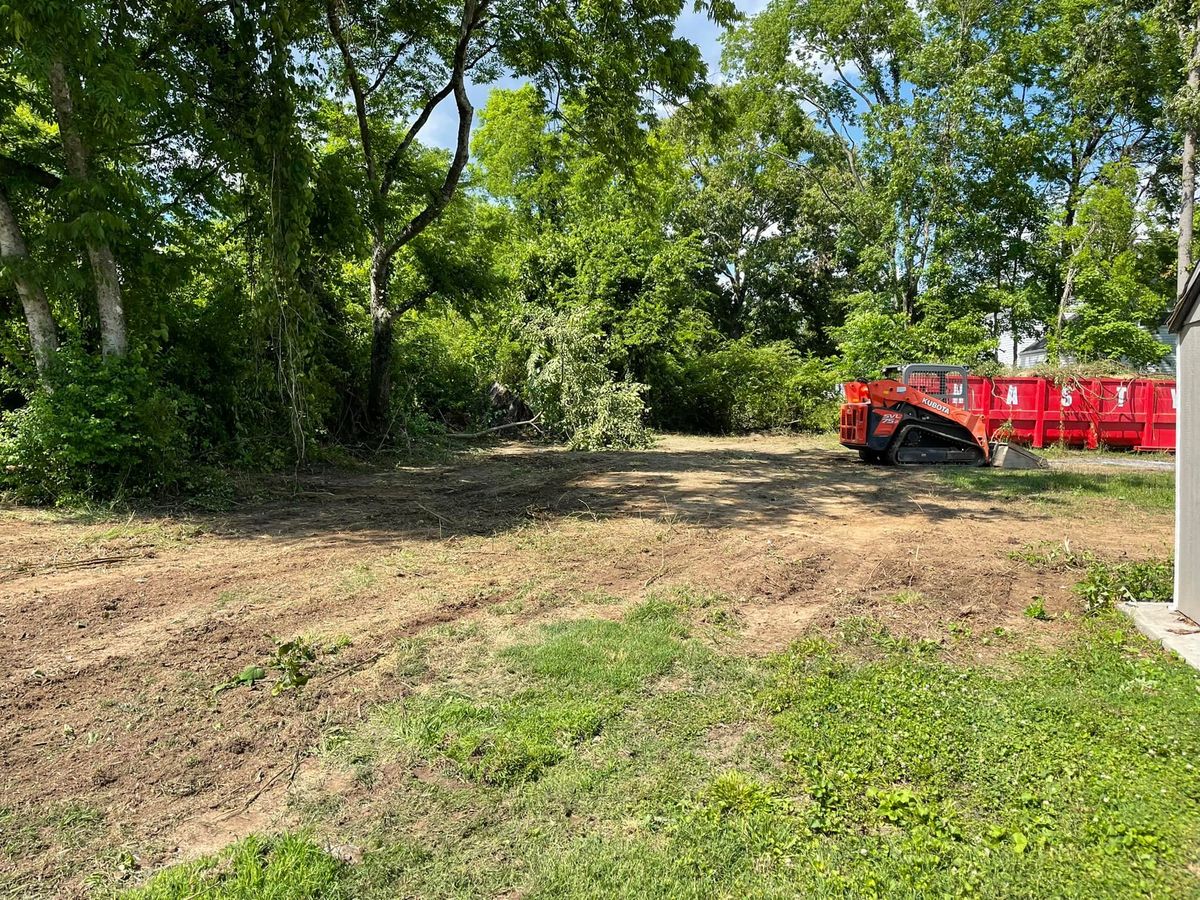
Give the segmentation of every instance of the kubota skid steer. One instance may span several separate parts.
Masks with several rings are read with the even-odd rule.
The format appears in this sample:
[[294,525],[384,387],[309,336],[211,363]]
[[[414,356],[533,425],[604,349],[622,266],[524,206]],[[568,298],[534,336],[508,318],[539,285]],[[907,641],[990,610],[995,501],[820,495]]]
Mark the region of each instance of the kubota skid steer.
[[1007,468],[1038,468],[1046,466],[1041,458],[1018,447],[1003,443],[989,443],[984,418],[969,410],[968,369],[956,366],[916,364],[903,367],[899,380],[888,378],[870,382],[850,382],[842,385],[846,401],[840,409],[840,442],[846,447],[857,450],[864,461],[896,465],[951,464],[973,466],[991,465]]

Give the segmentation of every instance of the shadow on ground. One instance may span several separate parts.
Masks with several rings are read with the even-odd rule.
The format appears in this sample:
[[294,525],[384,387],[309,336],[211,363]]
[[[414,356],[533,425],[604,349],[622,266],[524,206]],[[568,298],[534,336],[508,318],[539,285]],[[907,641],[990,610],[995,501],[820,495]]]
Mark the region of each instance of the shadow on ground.
[[312,474],[267,483],[268,499],[221,517],[219,531],[284,538],[326,536],[341,541],[373,541],[383,536],[431,537],[496,534],[534,522],[557,518],[676,517],[689,523],[713,528],[779,526],[794,521],[843,520],[861,510],[881,515],[918,515],[935,524],[966,515],[979,519],[1003,514],[999,508],[981,507],[979,498],[931,479],[927,472],[869,467],[844,450],[799,449],[789,452],[736,449],[654,449],[636,452],[579,453],[530,445],[517,445],[484,456],[466,455],[450,463],[377,472]]

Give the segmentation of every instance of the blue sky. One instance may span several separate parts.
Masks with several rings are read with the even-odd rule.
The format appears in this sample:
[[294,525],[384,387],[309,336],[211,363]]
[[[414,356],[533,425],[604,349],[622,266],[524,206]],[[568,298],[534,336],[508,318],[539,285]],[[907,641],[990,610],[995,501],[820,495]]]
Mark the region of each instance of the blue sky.
[[[721,51],[719,40],[721,29],[713,23],[702,13],[691,12],[689,2],[687,10],[679,18],[675,34],[688,38],[699,47],[709,70],[709,80],[715,80],[718,74]],[[454,144],[457,127],[457,118],[453,102],[446,100],[437,108],[422,131],[421,141],[427,145],[451,149]],[[485,105],[492,89],[517,87],[523,82],[518,79],[505,78],[489,85],[470,85],[468,92],[476,111],[476,123],[480,111]],[[765,0],[749,0],[741,8],[755,10],[765,5]]]

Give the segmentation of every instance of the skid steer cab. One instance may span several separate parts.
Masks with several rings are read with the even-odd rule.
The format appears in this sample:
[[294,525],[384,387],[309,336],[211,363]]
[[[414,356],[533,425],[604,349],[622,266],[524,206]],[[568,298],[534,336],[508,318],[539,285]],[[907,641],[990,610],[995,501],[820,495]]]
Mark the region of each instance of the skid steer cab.
[[869,382],[849,382],[843,385],[845,401],[840,410],[840,444],[858,452],[863,461],[893,465],[933,465],[998,466],[1006,468],[1039,468],[1045,466],[1043,459],[1012,445],[989,442],[984,418],[971,410],[966,367],[934,364],[915,364],[885,370],[883,379]]

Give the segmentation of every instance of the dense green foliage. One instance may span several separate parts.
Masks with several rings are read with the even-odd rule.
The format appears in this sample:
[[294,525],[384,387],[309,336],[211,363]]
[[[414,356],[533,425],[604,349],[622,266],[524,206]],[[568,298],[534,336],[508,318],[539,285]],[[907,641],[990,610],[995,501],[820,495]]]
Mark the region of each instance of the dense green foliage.
[[180,410],[186,400],[153,385],[146,368],[133,359],[109,359],[97,362],[63,351],[46,379],[50,389],[35,393],[28,404],[5,417],[0,442],[0,467],[11,473],[29,501],[105,493],[133,482],[153,488],[172,481],[182,474],[176,469],[187,456],[182,444],[187,438]]
[[[646,897],[1116,897],[1188,895],[1195,884],[1190,868],[1200,843],[1195,773],[1185,764],[1200,748],[1194,715],[1196,674],[1107,613],[1086,619],[1068,646],[1051,652],[1002,650],[998,668],[947,660],[935,643],[904,640],[870,619],[846,619],[837,641],[807,640],[762,660],[712,650],[729,621],[726,598],[683,591],[653,598],[618,622],[585,618],[526,632],[515,646],[475,654],[476,664],[456,676],[428,670],[412,696],[379,708],[369,724],[330,739],[326,764],[352,766],[362,779],[398,758],[440,770],[445,778],[399,778],[371,790],[387,811],[366,839],[361,863],[347,866],[331,857],[315,839],[246,840],[215,859],[167,869],[129,897],[318,898],[419,896]],[[957,635],[974,650],[1009,640],[1001,628],[988,636]],[[424,652],[435,653],[437,637],[428,635]]]
[[1174,597],[1174,568],[1172,564],[1153,561],[1127,563],[1111,566],[1096,562],[1089,566],[1084,577],[1076,587],[1084,601],[1086,611],[1093,614],[1123,602],[1170,602]]
[[[515,0],[389,4],[362,0],[123,0],[117,3],[14,0],[0,9],[0,487],[37,499],[169,491],[198,466],[277,467],[334,444],[365,452],[517,418],[488,400],[497,382],[550,434],[581,448],[645,445],[652,427],[716,432],[827,427],[836,380],[875,375],[887,364],[933,359],[987,366],[1032,335],[1046,335],[1053,359],[1153,367],[1165,351],[1151,336],[1173,295],[1173,235],[1180,184],[1175,149],[1197,106],[1183,84],[1195,17],[1171,0],[1008,0],[995,4],[775,0],[749,18],[724,0],[699,5],[727,35],[720,79],[675,31],[682,0],[663,0],[631,10],[613,0],[561,8]],[[477,113],[466,87],[507,80],[522,86],[495,89]],[[432,121],[453,126],[447,150],[434,146]]]

